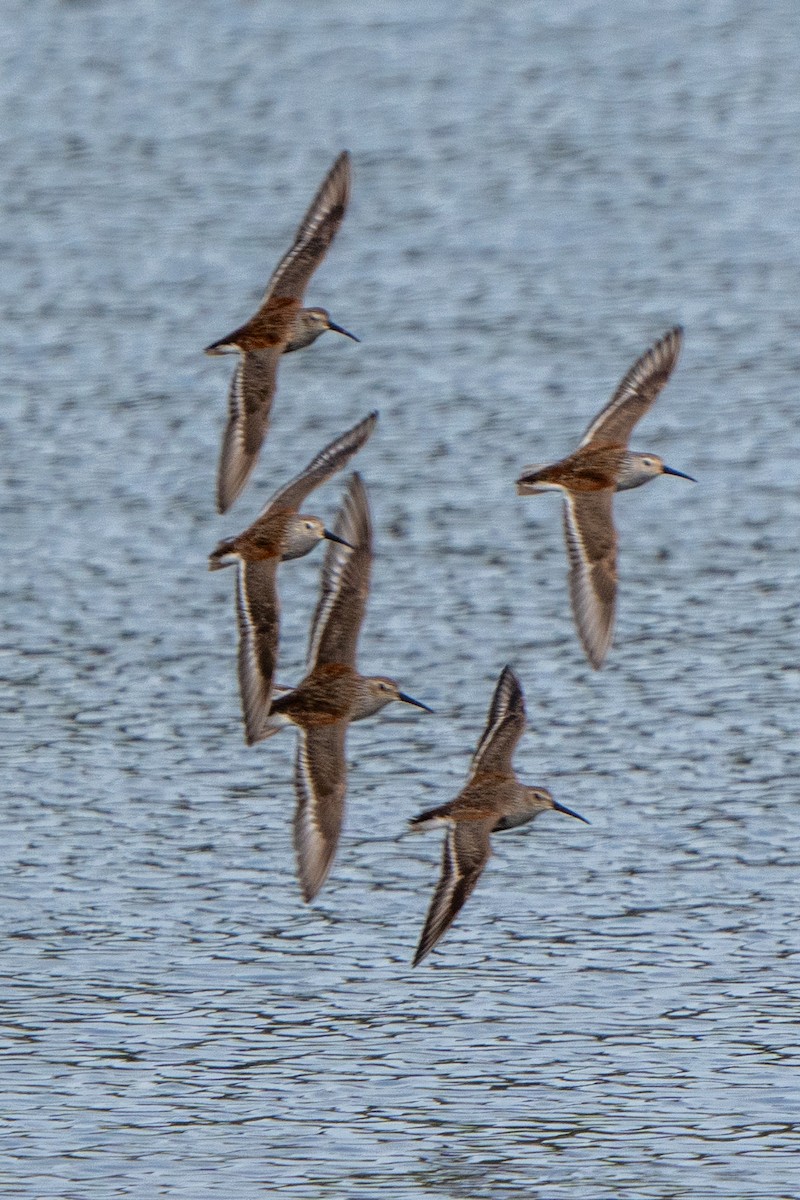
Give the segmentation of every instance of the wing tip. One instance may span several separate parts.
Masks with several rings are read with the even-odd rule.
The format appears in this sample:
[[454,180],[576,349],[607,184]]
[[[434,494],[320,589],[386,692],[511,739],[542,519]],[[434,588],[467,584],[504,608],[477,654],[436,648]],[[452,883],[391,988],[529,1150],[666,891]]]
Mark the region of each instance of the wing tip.
[[431,946],[425,946],[421,941],[418,945],[414,956],[411,963],[412,968],[417,967],[427,955],[433,947]]
[[599,671],[603,666],[613,643],[614,627],[614,613],[612,609],[608,626],[599,636],[595,630],[589,628],[584,616],[575,609],[575,623],[585,655],[590,665],[595,671]]
[[237,462],[236,457],[232,456],[225,446],[223,452],[218,471],[216,491],[216,505],[218,514],[224,514],[231,508],[241,493],[255,464],[255,458],[251,462],[243,461]]
[[673,366],[677,359],[681,349],[683,339],[684,329],[681,324],[676,324],[663,335],[652,347],[652,353],[667,352],[673,361]]
[[517,674],[511,665],[507,663],[502,669],[498,678],[497,687],[508,686],[522,694],[522,687],[519,678]]

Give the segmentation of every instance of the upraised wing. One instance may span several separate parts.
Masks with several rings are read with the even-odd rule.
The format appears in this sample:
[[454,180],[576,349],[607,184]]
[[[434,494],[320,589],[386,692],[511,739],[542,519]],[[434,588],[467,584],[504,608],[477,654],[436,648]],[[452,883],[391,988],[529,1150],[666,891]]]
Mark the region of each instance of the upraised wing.
[[260,515],[272,510],[283,509],[298,510],[307,495],[346,465],[354,454],[364,445],[374,430],[378,417],[378,412],[372,412],[369,416],[335,439],[313,458],[302,471],[272,496]]
[[351,180],[350,154],[345,150],[337,158],[320,187],[298,228],[293,244],[273,272],[262,300],[262,307],[274,296],[291,297],[301,302],[311,276],[320,264],[342,222],[350,198]]
[[518,678],[510,667],[506,666],[501,673],[490,705],[486,726],[472,759],[470,779],[479,771],[488,771],[506,774],[512,772],[512,758],[514,750],[525,728],[526,720],[524,697]]
[[601,443],[627,445],[634,427],[650,408],[667,381],[677,361],[682,341],[682,327],[675,327],[643,354],[625,375],[608,404],[592,421],[583,435],[580,446]]
[[372,558],[372,528],[366,491],[360,476],[353,472],[333,531],[356,549],[333,542],[328,542],[323,565],[320,597],[312,623],[308,654],[308,670],[331,663],[343,664],[355,668],[356,650],[369,592]]

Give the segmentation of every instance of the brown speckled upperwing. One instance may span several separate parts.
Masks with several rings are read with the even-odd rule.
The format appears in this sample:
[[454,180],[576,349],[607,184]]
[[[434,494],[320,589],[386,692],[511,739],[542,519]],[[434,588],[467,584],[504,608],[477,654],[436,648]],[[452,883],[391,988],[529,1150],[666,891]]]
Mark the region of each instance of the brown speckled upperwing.
[[613,491],[607,489],[588,493],[565,492],[564,523],[569,562],[569,589],[576,626],[588,659],[596,670],[601,666],[612,640],[615,609],[617,574],[616,568],[617,536],[613,521]]
[[510,667],[506,666],[501,673],[490,705],[486,726],[472,759],[470,778],[478,771],[494,772],[505,774],[512,771],[512,758],[514,750],[524,731],[526,720],[524,697],[518,678]]
[[229,337],[228,342],[244,352],[250,352],[275,347],[284,353],[295,332],[295,326],[301,306],[298,300],[292,297],[276,296],[258,310],[248,322]]
[[262,300],[262,306],[275,296],[290,296],[302,301],[309,280],[321,262],[340,226],[349,202],[351,183],[350,154],[345,150],[337,158],[315,196],[298,229],[292,246],[282,259],[274,271]]
[[494,817],[488,819],[463,821],[448,830],[444,841],[441,872],[427,915],[413,961],[414,967],[427,955],[449,927],[473,890],[491,854],[490,835]]
[[283,508],[297,511],[307,495],[346,465],[354,454],[364,445],[374,430],[378,417],[378,412],[374,412],[331,442],[311,460],[303,470],[270,498],[261,515],[272,509]]
[[634,427],[649,409],[668,379],[677,361],[682,342],[682,328],[675,327],[643,354],[625,375],[608,404],[592,421],[583,435],[580,445],[585,446],[594,443],[609,443],[627,446]]
[[565,458],[555,463],[526,472],[517,482],[518,494],[535,494],[550,487],[582,492],[593,492],[608,488],[615,488],[626,454],[625,446],[600,443],[581,447]]
[[238,497],[254,467],[268,427],[272,401],[275,393],[277,365],[280,357],[280,346],[254,352],[241,354],[229,389],[229,414],[220,457],[217,480],[217,504],[219,513],[225,512]]
[[276,585],[277,559],[255,562],[239,562],[237,578],[237,612],[239,632],[238,673],[246,742],[252,744],[264,737],[264,726],[269,712],[278,648],[279,618],[279,604]]
[[356,549],[332,542],[328,542],[323,565],[320,597],[311,627],[308,656],[308,669],[337,662],[355,669],[357,645],[369,593],[372,558],[372,529],[366,492],[360,476],[353,472],[333,531]]
[[347,721],[300,729],[295,766],[295,782],[297,802],[294,820],[294,842],[298,875],[303,896],[307,903],[314,898],[324,883],[334,859],[342,826],[346,785],[346,768],[345,745]]

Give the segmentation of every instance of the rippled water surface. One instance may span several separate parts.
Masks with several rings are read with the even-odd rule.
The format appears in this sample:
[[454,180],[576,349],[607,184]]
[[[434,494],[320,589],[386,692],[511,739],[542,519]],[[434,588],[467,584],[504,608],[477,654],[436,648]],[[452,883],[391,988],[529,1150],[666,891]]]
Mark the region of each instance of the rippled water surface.
[[[2,54],[2,619],[4,801],[2,827],[2,1194],[20,1198],[378,1197],[771,1200],[798,1196],[798,701],[800,14],[792,2],[468,3],[8,0]],[[240,738],[231,573],[207,574],[207,551],[251,520],[268,494],[326,442],[376,406],[382,422],[358,461],[373,502],[378,556],[360,658],[436,708],[436,716],[391,709],[351,730],[349,811],[336,868],[315,905],[300,903],[291,854],[292,736],[247,749]],[[558,500],[515,496],[518,467],[564,454],[638,353],[678,320],[687,328],[681,364],[635,440],[700,481],[667,480],[619,497],[620,601],[616,644],[603,672],[590,672],[570,624]],[[354,154],[354,198],[342,231],[308,293],[364,342],[329,337],[283,363],[272,431],[250,487],[226,519],[213,513],[213,484],[230,364],[199,352],[246,317],[334,155],[346,145]],[[406,818],[456,794],[502,664],[512,662],[526,686],[531,729],[518,750],[518,770],[591,819],[589,827],[551,815],[502,837],[476,893],[433,956],[414,972],[409,964],[439,865],[439,835],[405,836]],[[317,553],[283,569],[282,679],[299,678],[322,557]],[[341,483],[322,489],[311,509],[332,520]]]

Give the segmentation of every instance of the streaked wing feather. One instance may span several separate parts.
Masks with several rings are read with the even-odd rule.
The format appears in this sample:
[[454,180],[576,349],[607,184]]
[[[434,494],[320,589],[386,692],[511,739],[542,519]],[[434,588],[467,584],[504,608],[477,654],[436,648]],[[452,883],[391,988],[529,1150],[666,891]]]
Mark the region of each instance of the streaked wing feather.
[[328,172],[297,229],[294,242],[302,242],[315,235],[321,221],[328,212],[337,207],[347,208],[350,198],[352,179],[351,158],[349,152],[345,150],[339,154]]
[[237,611],[239,632],[238,673],[246,740],[250,745],[265,736],[264,729],[269,711],[278,648],[279,606],[276,583],[277,562],[273,559],[251,563],[239,562],[237,577]]
[[275,348],[241,354],[229,388],[229,417],[223,440],[217,479],[217,502],[219,512],[225,512],[233,504],[244,486],[255,464],[268,427],[269,417],[276,386],[277,363],[280,356]]
[[444,841],[441,874],[432,898],[413,962],[414,967],[427,955],[447,930],[473,890],[491,854],[490,835],[493,819],[463,822],[449,829]]
[[289,296],[301,301],[312,274],[320,264],[343,220],[350,197],[351,174],[349,153],[345,151],[339,155],[321,185],[299,226],[293,243],[272,274],[262,301],[262,306],[274,295]]
[[335,439],[316,455],[300,473],[280,489],[270,498],[261,515],[273,508],[285,508],[297,510],[308,494],[345,466],[356,452],[364,445],[374,430],[378,417],[377,412],[372,412],[369,416]]
[[625,375],[608,404],[591,422],[584,434],[579,446],[595,443],[603,443],[627,445],[634,427],[650,408],[667,381],[677,361],[681,346],[682,332],[681,327],[675,327],[643,354]]
[[564,523],[569,562],[569,590],[577,629],[589,661],[596,670],[601,666],[612,640],[615,609],[617,573],[616,567],[617,537],[613,522],[613,491],[609,489],[587,494],[565,492]]
[[366,492],[360,475],[352,473],[333,531],[357,549],[352,550],[338,543],[328,542],[323,565],[320,595],[311,628],[308,655],[308,669],[332,663],[344,664],[355,668],[356,650],[369,592],[372,557],[372,528]]
[[494,771],[510,771],[513,752],[525,728],[526,718],[524,696],[518,678],[510,667],[506,666],[500,676],[490,705],[486,726],[472,759],[471,776],[479,770]]
[[345,741],[347,721],[300,730],[295,765],[295,780],[297,803],[294,820],[294,839],[298,876],[304,899],[308,902],[316,896],[326,879],[335,855],[342,825],[346,787]]

